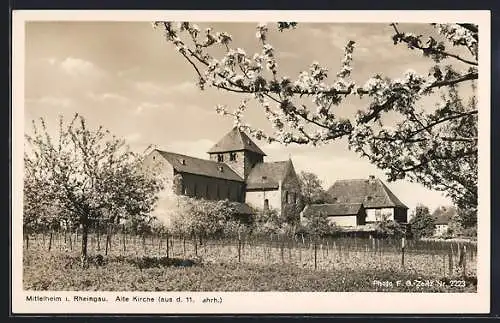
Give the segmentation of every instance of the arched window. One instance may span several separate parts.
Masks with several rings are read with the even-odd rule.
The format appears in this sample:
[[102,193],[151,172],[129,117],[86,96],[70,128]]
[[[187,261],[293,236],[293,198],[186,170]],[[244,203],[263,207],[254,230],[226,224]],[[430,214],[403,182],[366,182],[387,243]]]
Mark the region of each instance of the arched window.
[[289,195],[288,191],[285,191],[285,196],[284,200],[285,198],[285,203],[289,203]]
[[217,161],[220,162],[224,162],[224,158],[223,154],[218,154],[217,157]]
[[269,208],[269,201],[270,200],[266,199],[264,201],[264,210],[268,210]]
[[238,155],[234,152],[231,152],[229,157],[230,159],[230,161],[236,161],[236,156]]

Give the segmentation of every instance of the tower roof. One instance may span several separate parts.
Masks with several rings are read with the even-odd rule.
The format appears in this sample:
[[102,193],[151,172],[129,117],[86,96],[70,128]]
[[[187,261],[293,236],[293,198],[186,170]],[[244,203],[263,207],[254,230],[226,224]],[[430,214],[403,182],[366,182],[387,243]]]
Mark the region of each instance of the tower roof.
[[266,156],[266,155],[248,136],[237,127],[235,127],[223,137],[208,151],[209,154],[216,153],[245,150],[254,152],[261,155]]

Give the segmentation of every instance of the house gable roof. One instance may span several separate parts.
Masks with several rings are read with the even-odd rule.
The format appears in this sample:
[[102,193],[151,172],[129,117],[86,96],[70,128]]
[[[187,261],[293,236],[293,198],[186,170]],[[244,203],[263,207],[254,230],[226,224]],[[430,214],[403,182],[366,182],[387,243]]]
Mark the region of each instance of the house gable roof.
[[330,204],[313,204],[309,205],[304,209],[303,214],[305,216],[321,214],[322,213],[327,216],[342,216],[357,215],[363,207],[363,203],[332,203]]
[[389,189],[381,180],[377,178],[371,179],[361,179],[337,180],[327,191],[329,199],[335,203],[362,203],[365,208],[375,208],[396,207],[407,208]]
[[243,179],[227,165],[225,163],[221,163],[210,160],[202,159],[185,155],[165,151],[157,150],[163,158],[165,158],[177,172],[187,173],[235,181],[243,182]]
[[266,155],[247,135],[236,127],[235,127],[223,137],[208,151],[209,154],[245,150],[254,152],[261,155],[266,156]]
[[246,181],[247,185],[247,189],[277,189],[285,177],[288,171],[288,167],[291,166],[291,162],[289,159],[288,161],[266,162],[256,164],[252,169],[249,174]]

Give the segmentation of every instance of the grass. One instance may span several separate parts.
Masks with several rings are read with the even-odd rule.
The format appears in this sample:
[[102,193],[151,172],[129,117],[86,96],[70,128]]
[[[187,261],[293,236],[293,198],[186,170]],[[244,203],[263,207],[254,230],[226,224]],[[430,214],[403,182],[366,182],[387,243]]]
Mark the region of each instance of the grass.
[[[77,251],[71,252],[55,249],[50,252],[33,246],[23,252],[23,282],[25,290],[90,291],[261,291],[306,292],[361,292],[374,291],[397,292],[476,292],[477,282],[473,274],[467,279],[465,287],[450,286],[450,277],[445,277],[434,271],[418,271],[410,267],[404,270],[397,265],[391,263],[354,266],[355,259],[350,261],[351,265],[317,270],[306,268],[290,263],[268,263],[262,264],[249,262],[241,263],[230,261],[212,261],[196,260],[187,262],[183,257],[169,258],[156,256],[110,255],[105,257],[102,265],[91,264],[88,268],[81,268]],[[406,286],[406,281],[432,282],[433,286]],[[445,286],[438,286],[437,281],[445,282]],[[398,280],[402,282],[400,286],[395,286]],[[392,281],[392,286],[383,285]]]

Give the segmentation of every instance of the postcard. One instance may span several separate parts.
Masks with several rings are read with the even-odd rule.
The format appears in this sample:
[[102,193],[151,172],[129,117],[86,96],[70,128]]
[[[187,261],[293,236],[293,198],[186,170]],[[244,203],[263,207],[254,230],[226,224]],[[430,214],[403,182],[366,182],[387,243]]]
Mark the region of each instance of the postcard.
[[116,314],[251,313],[488,313],[490,301],[490,12],[484,11],[32,11],[13,11],[12,58],[12,233],[11,286],[13,314],[110,313]]

